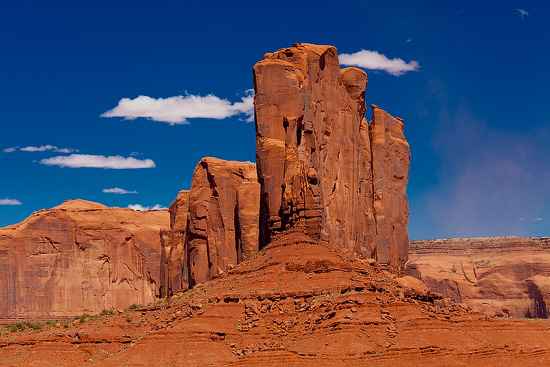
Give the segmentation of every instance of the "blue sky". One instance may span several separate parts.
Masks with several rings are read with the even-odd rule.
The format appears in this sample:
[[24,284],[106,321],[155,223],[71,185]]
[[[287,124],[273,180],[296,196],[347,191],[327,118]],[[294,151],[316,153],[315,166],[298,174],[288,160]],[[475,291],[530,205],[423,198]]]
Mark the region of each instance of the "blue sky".
[[[405,133],[411,147],[412,157],[408,191],[410,208],[409,232],[411,239],[511,235],[550,236],[550,71],[550,1],[318,1],[312,2],[278,1],[276,6],[266,2],[101,1],[88,2],[72,1],[25,1],[4,3],[0,12],[0,103],[2,132],[0,136],[0,227],[20,222],[34,211],[59,205],[63,200],[80,198],[114,206],[167,207],[181,189],[188,189],[195,164],[204,156],[243,161],[255,161],[255,131],[248,114],[253,65],[266,53],[301,42],[336,45],[341,55],[370,50],[413,67],[414,71],[368,70],[367,105],[374,104],[405,120]],[[127,117],[147,115],[153,118],[124,119],[125,113]],[[179,108],[162,115],[171,103]],[[195,118],[207,112],[216,118]],[[73,167],[78,164],[109,168]]]

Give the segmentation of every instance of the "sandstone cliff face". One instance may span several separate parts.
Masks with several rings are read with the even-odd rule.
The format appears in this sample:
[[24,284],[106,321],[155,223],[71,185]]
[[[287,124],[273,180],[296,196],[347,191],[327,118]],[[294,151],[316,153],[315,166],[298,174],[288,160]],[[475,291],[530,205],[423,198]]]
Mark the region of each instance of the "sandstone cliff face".
[[170,216],[170,230],[164,230],[160,231],[161,249],[160,281],[159,292],[161,297],[171,296],[174,293],[188,288],[187,255],[185,243],[189,211],[189,190],[182,190],[169,208]]
[[407,228],[409,211],[406,190],[408,179],[408,172],[410,164],[410,153],[409,146],[404,136],[403,129],[403,120],[394,118],[373,104],[373,118],[369,125],[369,134],[371,142],[372,156],[372,165],[374,200],[374,213],[376,225],[376,241],[377,257],[380,262],[394,264],[403,264],[407,261],[409,240]]
[[40,210],[19,224],[0,229],[0,315],[0,319],[35,319],[58,318],[85,313],[96,313],[103,309],[124,308],[134,303],[145,304],[154,301],[160,276],[160,244],[158,236],[159,231],[168,227],[168,211],[137,212],[130,209],[108,208],[100,204],[74,199],[50,210]]
[[547,318],[550,312],[550,238],[533,238],[498,237],[492,238],[458,239],[412,241],[406,273],[423,280],[432,291],[440,293],[455,302],[463,303],[482,312],[503,317],[528,317]]
[[190,286],[209,279],[216,275],[226,271],[248,257],[252,251],[258,250],[258,241],[259,185],[257,181],[256,169],[255,164],[232,161],[226,161],[214,158],[204,158],[199,163],[194,171],[189,198],[189,223],[185,242]]
[[278,233],[292,227],[297,227],[310,236],[338,244],[357,254],[399,267],[405,262],[408,250],[407,226],[408,207],[405,189],[407,183],[410,153],[403,135],[403,123],[376,107],[370,129],[365,117],[365,91],[368,76],[357,68],[340,69],[336,49],[331,46],[318,46],[307,44],[299,44],[267,55],[254,66],[256,136],[256,154],[258,177],[261,187],[260,222],[260,246],[265,246]]

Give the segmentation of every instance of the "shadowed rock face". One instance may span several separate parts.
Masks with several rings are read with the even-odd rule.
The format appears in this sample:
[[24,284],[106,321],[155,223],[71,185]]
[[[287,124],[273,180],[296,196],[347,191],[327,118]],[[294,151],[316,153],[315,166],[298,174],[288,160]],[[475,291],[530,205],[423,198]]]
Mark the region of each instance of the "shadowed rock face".
[[186,244],[187,261],[190,286],[209,279],[229,269],[248,257],[252,252],[258,249],[258,227],[259,185],[257,181],[256,168],[254,164],[234,161],[226,161],[214,158],[203,158],[194,171],[189,198],[189,220],[187,229]]
[[168,228],[168,211],[152,211],[138,212],[130,209],[108,208],[100,204],[79,200],[71,200],[57,207],[37,212],[19,224],[0,229],[0,309],[0,319],[42,319],[72,316],[86,312],[97,313],[104,309],[125,308],[134,303],[146,304],[155,300],[160,276],[160,250],[159,231]]
[[267,55],[254,66],[256,137],[256,154],[258,177],[261,187],[260,218],[260,242],[263,247],[278,233],[292,227],[299,228],[310,237],[330,241],[360,255],[399,267],[406,261],[408,246],[407,228],[408,206],[405,190],[407,182],[410,155],[408,145],[403,135],[403,121],[392,117],[376,106],[370,128],[365,118],[365,91],[368,76],[356,67],[340,70],[336,47],[299,44]]
[[185,244],[189,210],[189,190],[182,190],[169,208],[170,216],[170,230],[164,230],[160,232],[161,245],[162,249],[161,258],[160,275],[161,281],[159,291],[161,297],[171,296],[174,293],[188,288],[187,255]]
[[433,291],[440,293],[453,301],[463,303],[475,309],[491,315],[501,316],[547,318],[550,311],[550,238],[495,237],[491,238],[455,239],[412,241],[407,273],[420,279]]

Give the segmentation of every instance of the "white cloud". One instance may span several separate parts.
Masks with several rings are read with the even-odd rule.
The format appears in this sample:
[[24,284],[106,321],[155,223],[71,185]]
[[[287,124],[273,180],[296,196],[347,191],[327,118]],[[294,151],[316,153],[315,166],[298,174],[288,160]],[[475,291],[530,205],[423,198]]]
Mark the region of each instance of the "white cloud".
[[229,101],[210,94],[206,96],[189,95],[155,99],[150,97],[141,95],[134,99],[122,98],[116,107],[102,114],[101,117],[120,117],[131,120],[142,117],[157,121],[167,122],[171,125],[180,124],[188,124],[187,118],[205,118],[222,119],[241,114],[247,115],[246,121],[253,121],[253,90],[247,90],[245,96],[241,98],[242,102],[237,102],[233,104]]
[[135,190],[129,191],[121,188],[115,187],[116,188],[104,189],[102,190],[104,194],[105,193],[124,194],[135,194],[139,193]]
[[383,70],[394,76],[400,76],[409,71],[417,71],[419,68],[419,63],[416,61],[411,61],[408,63],[399,58],[390,59],[376,51],[362,50],[352,54],[343,54],[339,55],[340,64],[342,65],[353,66],[371,70]]
[[5,198],[7,199],[0,199],[0,205],[22,205],[22,204],[19,200],[15,199],[9,199]]
[[131,204],[127,206],[129,207],[128,208],[138,211],[151,210],[160,210],[167,209],[167,208],[160,205],[161,204],[156,204],[153,206],[145,206],[145,207],[139,204]]
[[524,19],[524,17],[529,15],[529,14],[525,9],[519,8],[517,10],[519,13],[522,19],[523,17]]
[[68,156],[58,156],[41,160],[40,163],[45,165],[75,168],[81,168],[85,167],[94,168],[117,169],[128,169],[151,168],[155,167],[154,161],[150,159],[140,160],[132,157],[112,156],[78,154],[72,154]]
[[43,145],[39,147],[31,146],[24,147],[19,149],[20,151],[31,152],[38,152],[51,151],[59,153],[69,153],[78,152],[78,150],[77,149],[67,148],[59,148],[55,146],[49,145]]
[[3,149],[3,152],[7,153],[11,153],[17,150],[19,148],[17,147],[9,147],[11,148],[7,148]]
[[533,221],[541,221],[544,219],[542,218],[534,218]]

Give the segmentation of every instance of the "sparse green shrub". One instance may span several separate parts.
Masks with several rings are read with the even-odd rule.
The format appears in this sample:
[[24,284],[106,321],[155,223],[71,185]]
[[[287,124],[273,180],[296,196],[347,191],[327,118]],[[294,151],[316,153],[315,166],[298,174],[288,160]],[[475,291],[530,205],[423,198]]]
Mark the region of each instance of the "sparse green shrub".
[[11,332],[16,332],[17,330],[16,326],[13,324],[9,324],[5,326],[6,329]]
[[140,304],[134,304],[130,305],[127,309],[124,310],[127,312],[140,308],[141,308],[144,306]]
[[34,330],[41,330],[42,328],[42,324],[38,323],[34,324],[35,323],[28,323],[28,327]]
[[79,320],[79,324],[83,324],[87,318],[91,318],[92,316],[89,314],[85,313],[79,316],[75,316],[73,320]]
[[114,313],[114,311],[105,309],[103,309],[99,315],[100,317],[113,315]]
[[25,322],[21,322],[14,324],[9,324],[4,327],[11,332],[17,332],[24,331],[28,329],[38,330],[42,329],[42,324],[38,323],[31,323],[27,321],[23,321]]

